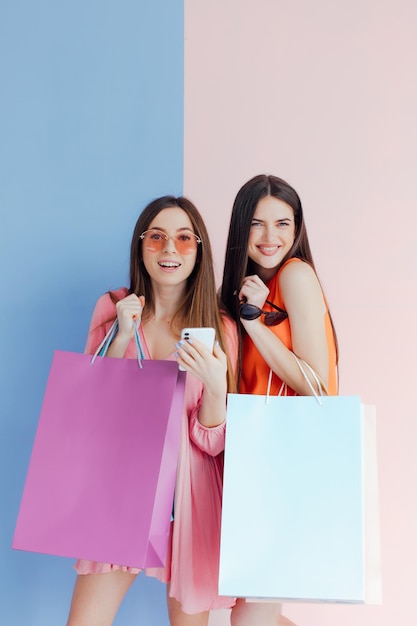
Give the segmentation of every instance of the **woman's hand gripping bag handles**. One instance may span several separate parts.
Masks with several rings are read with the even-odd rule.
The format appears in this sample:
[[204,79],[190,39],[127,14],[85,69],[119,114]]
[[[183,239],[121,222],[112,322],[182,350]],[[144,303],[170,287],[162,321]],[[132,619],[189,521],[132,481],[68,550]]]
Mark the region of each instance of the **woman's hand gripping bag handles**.
[[143,356],[137,326],[134,325],[138,359],[102,358],[116,331],[116,321],[94,356],[56,350],[53,358],[13,540],[13,548],[23,550],[132,566],[140,568],[163,566],[166,559],[181,429],[185,381],[185,373],[179,371],[176,361],[142,360]]
[[[314,396],[284,396],[228,395],[220,563],[219,594],[269,600],[275,599],[314,602],[353,603],[381,603],[379,520],[377,481],[376,428],[374,408],[362,405],[359,397],[317,395],[313,388]],[[306,378],[305,363],[296,359]]]

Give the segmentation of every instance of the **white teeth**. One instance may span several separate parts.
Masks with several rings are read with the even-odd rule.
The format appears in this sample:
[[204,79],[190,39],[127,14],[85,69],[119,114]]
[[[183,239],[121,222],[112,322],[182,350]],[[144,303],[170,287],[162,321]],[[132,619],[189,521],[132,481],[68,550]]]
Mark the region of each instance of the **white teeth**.
[[174,267],[179,267],[180,265],[179,263],[171,262],[160,262],[159,265],[163,267],[167,267],[171,268]]

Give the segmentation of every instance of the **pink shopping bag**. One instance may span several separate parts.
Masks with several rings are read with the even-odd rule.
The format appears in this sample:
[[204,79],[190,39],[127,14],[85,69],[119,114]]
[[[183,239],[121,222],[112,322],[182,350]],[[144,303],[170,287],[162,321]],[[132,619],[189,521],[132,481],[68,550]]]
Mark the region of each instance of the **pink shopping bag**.
[[185,375],[174,361],[144,361],[141,369],[135,360],[98,357],[92,366],[90,355],[56,351],[53,359],[23,494],[12,546],[16,549],[145,568],[165,565],[167,550],[181,428]]

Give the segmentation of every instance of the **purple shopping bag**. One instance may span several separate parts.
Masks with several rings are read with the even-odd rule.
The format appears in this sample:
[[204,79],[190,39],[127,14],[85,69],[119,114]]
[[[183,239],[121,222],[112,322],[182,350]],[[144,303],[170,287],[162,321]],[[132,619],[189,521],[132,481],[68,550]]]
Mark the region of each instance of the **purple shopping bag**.
[[90,355],[57,351],[54,355],[23,494],[12,546],[17,549],[144,568],[165,565],[181,429],[185,376],[175,361],[144,361],[140,369],[136,360],[98,357],[92,366]]

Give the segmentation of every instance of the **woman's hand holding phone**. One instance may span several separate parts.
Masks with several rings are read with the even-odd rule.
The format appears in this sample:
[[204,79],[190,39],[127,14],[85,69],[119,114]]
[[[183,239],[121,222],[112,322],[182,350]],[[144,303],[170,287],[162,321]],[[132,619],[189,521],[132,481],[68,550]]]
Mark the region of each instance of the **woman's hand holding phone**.
[[[179,357],[186,358],[189,354],[189,364],[192,365],[191,359],[197,357],[197,353],[201,354],[202,346],[204,346],[211,355],[213,352],[215,336],[215,332],[214,328],[206,327],[198,328],[184,328],[181,332],[181,338],[178,349],[184,348],[182,352],[178,352]],[[187,368],[180,364],[178,368],[184,372]],[[187,345],[192,347],[195,349],[185,349]],[[198,350],[199,343],[200,344],[200,353]]]
[[206,391],[210,391],[216,392],[225,386],[227,367],[227,362],[226,355],[215,340],[215,330],[212,328],[184,328],[181,334],[181,340],[177,345],[177,359],[179,364],[179,368],[188,372],[195,376],[204,384]]
[[177,345],[177,358],[180,368],[195,376],[204,386],[203,400],[199,411],[198,420],[205,426],[210,428],[221,424],[225,418],[227,386],[227,357],[217,342],[213,343],[215,335],[214,329],[200,328],[202,329],[184,329],[181,335],[182,339]]

